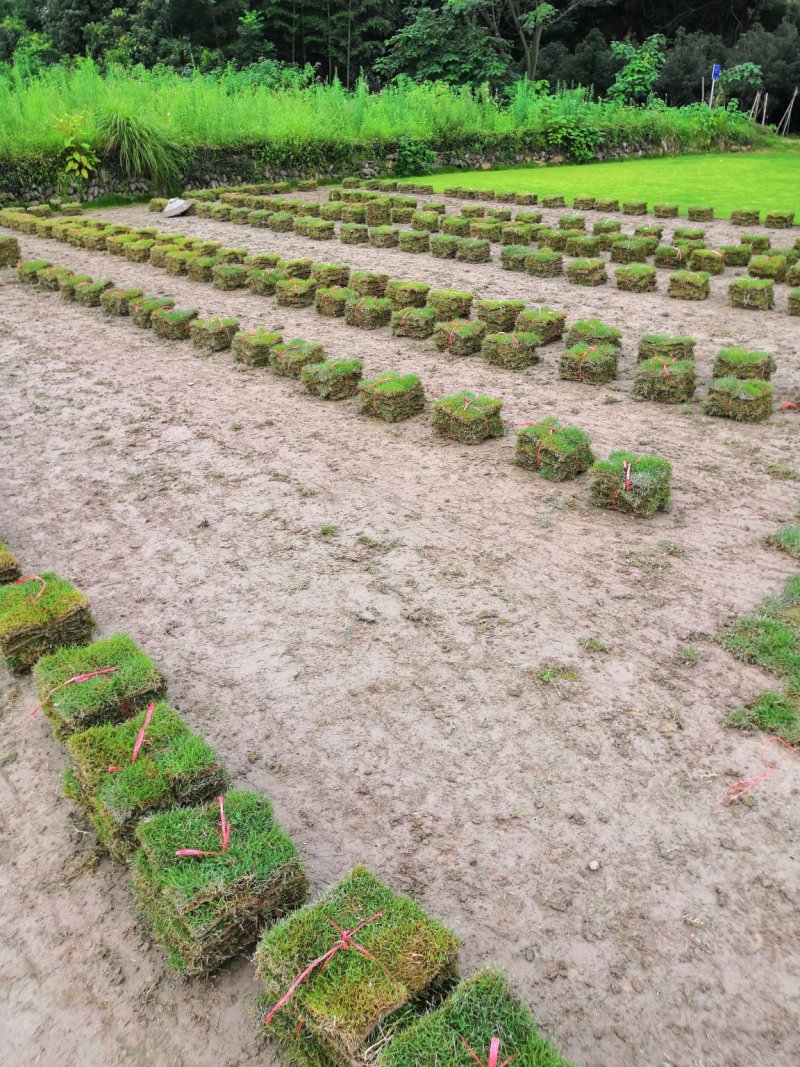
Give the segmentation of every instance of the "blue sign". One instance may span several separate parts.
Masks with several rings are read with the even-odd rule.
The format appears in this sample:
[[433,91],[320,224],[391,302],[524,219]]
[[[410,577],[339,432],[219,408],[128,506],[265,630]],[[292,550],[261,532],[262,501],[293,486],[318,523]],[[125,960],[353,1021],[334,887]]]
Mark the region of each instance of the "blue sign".
[[714,81],[718,80],[721,74],[721,64],[714,64],[712,72],[712,80]]

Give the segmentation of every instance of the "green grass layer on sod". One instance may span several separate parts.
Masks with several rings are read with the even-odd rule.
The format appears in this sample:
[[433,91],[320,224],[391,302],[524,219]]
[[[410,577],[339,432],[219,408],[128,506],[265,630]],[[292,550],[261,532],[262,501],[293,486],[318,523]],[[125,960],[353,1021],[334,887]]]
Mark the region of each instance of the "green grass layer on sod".
[[[621,200],[633,198],[647,201],[650,208],[657,202],[676,202],[682,215],[700,198],[715,210],[718,217],[728,218],[731,211],[750,207],[759,209],[763,215],[771,211],[800,212],[800,143],[791,142],[779,151],[691,155],[577,165],[514,168],[485,171],[462,171],[452,168],[425,178],[437,193],[454,184],[475,190],[490,189],[500,192],[535,192],[539,196],[561,194],[569,203],[577,196],[611,197]],[[418,183],[420,179],[410,178],[410,183]]]
[[0,585],[0,652],[10,672],[19,673],[29,670],[41,656],[63,645],[83,643],[89,639],[94,625],[87,597],[67,581],[49,571],[18,584]]

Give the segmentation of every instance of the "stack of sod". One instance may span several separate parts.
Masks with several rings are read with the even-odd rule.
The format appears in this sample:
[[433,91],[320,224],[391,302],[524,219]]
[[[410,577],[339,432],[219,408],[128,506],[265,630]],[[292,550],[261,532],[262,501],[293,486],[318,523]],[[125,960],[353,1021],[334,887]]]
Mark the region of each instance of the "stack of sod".
[[543,217],[543,213],[540,211],[521,211],[516,213],[515,219],[515,223],[533,226],[534,225],[541,224]]
[[618,328],[607,326],[597,319],[577,320],[567,333],[566,340],[567,345],[604,345],[619,348],[622,342],[622,331]]
[[470,222],[468,218],[455,216],[448,216],[441,219],[441,229],[443,234],[451,236],[464,237],[469,236],[470,230]]
[[521,311],[524,311],[524,300],[490,300],[479,300],[477,307],[477,316],[478,320],[485,323],[487,328],[502,331],[507,331],[513,328]]
[[53,266],[41,270],[38,275],[38,283],[40,288],[47,291],[58,291],[60,279],[68,277],[71,273],[69,268],[58,266]]
[[230,206],[224,203],[216,203],[211,205],[211,218],[217,221],[230,221]]
[[800,288],[798,288],[789,293],[787,309],[789,315],[796,316],[800,316]]
[[[127,721],[119,724],[104,723],[70,735],[66,742],[73,768],[65,777],[65,793],[85,810],[99,840],[116,860],[124,860],[134,847],[133,833],[137,822],[148,814],[175,806],[208,801],[227,787],[227,777],[212,749],[199,737],[191,733],[179,715],[166,703],[159,701]],[[140,733],[143,741],[137,749]]]
[[597,199],[594,197],[586,195],[581,195],[574,198],[572,206],[579,211],[586,210],[595,210],[597,206]]
[[392,335],[422,339],[432,336],[436,321],[436,310],[432,307],[416,307],[412,306],[397,311],[392,314],[391,323]]
[[431,290],[427,297],[427,306],[434,308],[437,320],[444,320],[461,318],[466,319],[470,315],[474,294],[465,291],[445,290]]
[[653,208],[653,214],[658,218],[673,218],[679,216],[679,205],[675,204],[655,204]]
[[658,245],[654,253],[654,261],[656,266],[673,270],[679,269],[683,261],[683,253],[681,249],[675,246],[663,245]]
[[309,342],[298,338],[285,342],[281,342],[272,346],[269,355],[269,364],[274,373],[280,376],[300,378],[304,366],[323,362],[327,357],[322,345],[317,342]]
[[779,212],[770,212],[765,216],[764,225],[769,228],[784,229],[791,229],[794,225],[795,217],[795,213]]
[[435,258],[447,258],[451,259],[457,257],[459,247],[462,239],[455,236],[444,234],[432,234],[430,238],[430,243],[429,248],[431,255]]
[[429,233],[439,232],[440,226],[440,217],[439,213],[431,211],[417,211],[412,214],[411,223],[413,229],[419,231],[425,231]]
[[559,195],[548,195],[542,197],[540,202],[543,208],[560,208],[566,206],[564,197]]
[[725,254],[721,251],[703,248],[696,248],[691,251],[688,264],[691,271],[704,271],[710,275],[719,275],[723,273],[726,265]]
[[546,249],[533,252],[528,251],[524,260],[524,267],[527,272],[537,277],[555,277],[563,274],[563,259],[561,253]]
[[623,202],[622,207],[623,214],[638,216],[645,215],[647,212],[647,206],[646,202],[641,202],[636,201],[632,202]]
[[703,241],[706,232],[703,228],[681,227],[676,227],[673,232],[673,237],[675,240],[688,241]]
[[[512,218],[512,209],[492,207],[487,210],[486,214],[488,218],[502,222],[510,222]],[[513,203],[513,199],[504,202]]]
[[[333,240],[335,236],[335,226],[332,221],[315,218],[302,217],[302,224],[303,235],[313,240]],[[296,230],[301,219],[297,218],[293,225]]]
[[318,286],[324,288],[336,286],[347,286],[350,275],[350,267],[345,264],[337,264],[319,263],[317,264],[312,264],[310,275],[316,282]]
[[751,258],[752,252],[750,245],[722,245],[719,250],[722,255],[725,266],[735,267],[740,266],[746,266]]
[[467,356],[479,351],[483,340],[486,334],[486,323],[481,321],[453,320],[437,322],[434,328],[433,335],[435,346],[441,351],[447,351],[453,355],[459,357]]
[[51,262],[43,259],[35,259],[33,260],[20,260],[17,264],[17,274],[19,279],[23,284],[34,285],[38,284],[38,276],[39,272],[54,265]]
[[264,209],[250,211],[247,218],[248,224],[257,228],[267,228],[274,212]]
[[558,226],[559,230],[581,231],[585,230],[586,222],[585,217],[581,215],[576,215],[566,214],[559,217]]
[[349,286],[362,296],[384,297],[389,279],[388,275],[380,272],[360,271],[355,271],[350,275]]
[[359,385],[359,412],[389,422],[403,421],[418,413],[424,408],[425,394],[422,382],[417,374],[401,374],[389,371],[370,381],[362,381]]
[[259,295],[271,296],[275,294],[277,284],[282,281],[287,280],[288,276],[283,268],[269,268],[265,269],[255,268],[247,272],[246,281],[247,287],[250,291]]
[[212,267],[213,286],[219,290],[228,291],[248,286],[250,272],[245,265],[220,262]]
[[787,261],[785,257],[780,255],[755,255],[748,261],[748,273],[751,277],[761,279],[771,279],[779,282],[784,279],[787,267]]
[[579,428],[562,426],[555,416],[547,416],[538,422],[524,427],[518,431],[515,452],[515,461],[518,465],[539,472],[543,478],[553,481],[561,481],[575,478],[589,468],[594,461],[589,435]]
[[131,262],[142,263],[149,261],[151,252],[156,243],[153,239],[143,239],[131,243],[126,246],[124,254],[126,259]]
[[800,263],[795,263],[786,271],[785,282],[791,286],[795,286],[800,285]]
[[505,245],[511,245],[523,242],[530,242],[532,238],[532,226],[528,224],[518,222],[503,224],[501,235],[501,242]]
[[[217,803],[162,812],[140,822],[135,832],[140,847],[132,859],[133,887],[142,912],[155,939],[162,945],[172,968],[188,976],[208,975],[255,942],[261,930],[304,902],[308,883],[294,844],[276,822],[268,799],[251,791],[230,791],[224,798],[224,810]],[[190,850],[203,855],[175,855]]]
[[515,370],[523,369],[538,362],[539,358],[537,350],[539,343],[538,337],[535,333],[515,332],[503,332],[499,333],[488,334],[484,337],[481,347],[482,355],[488,364]]
[[5,584],[16,581],[20,576],[20,571],[17,559],[11,551],[7,544],[0,539],[0,584]]
[[235,335],[232,342],[232,349],[235,360],[243,364],[254,366],[264,366],[268,364],[271,350],[284,339],[280,333],[267,331],[263,327],[259,327],[255,332],[240,332]]
[[363,203],[356,203],[350,202],[343,207],[342,218],[345,224],[364,224],[366,221],[366,205]]
[[769,235],[755,234],[741,234],[740,243],[749,246],[754,254],[758,254],[766,252],[771,248],[771,239]]
[[463,205],[460,209],[461,216],[467,219],[480,218],[486,214],[486,210],[483,205],[475,204],[476,205],[469,204],[467,205]]
[[623,237],[614,241],[611,247],[610,256],[612,262],[626,264],[638,262],[645,263],[648,255],[648,246],[645,239],[634,237]]
[[[475,1060],[498,1067],[501,1062],[519,1067],[572,1067],[538,1031],[536,1022],[527,1007],[510,992],[503,974],[495,970],[485,970],[460,983],[441,1006],[413,1021],[384,1047],[378,1056],[377,1067],[473,1067]],[[491,1057],[492,1042],[496,1037],[501,1041],[497,1060]]]
[[774,282],[770,279],[760,279],[749,277],[743,277],[730,284],[729,291],[729,304],[734,307],[757,310],[769,310],[773,308],[775,303],[774,294]]
[[316,282],[312,279],[305,279],[297,277],[290,277],[276,282],[275,290],[278,305],[288,307],[307,307],[313,305],[316,292]]
[[715,209],[711,206],[690,206],[687,210],[687,216],[689,221],[698,222],[711,221],[714,217]]
[[621,221],[612,219],[598,219],[593,225],[593,234],[599,236],[609,234],[621,233]]
[[410,206],[406,206],[395,204],[391,210],[391,222],[394,224],[409,224],[416,209]]
[[491,260],[491,246],[489,240],[466,238],[460,241],[456,251],[456,259],[460,261],[479,263],[488,262]]
[[367,330],[377,329],[390,323],[392,314],[392,304],[389,299],[382,297],[362,296],[356,293],[353,297],[345,301],[344,312],[344,319],[348,325]]
[[349,360],[330,360],[306,365],[302,368],[301,375],[302,382],[310,393],[324,400],[341,400],[356,395],[362,377],[363,363],[362,359],[351,359]]
[[632,395],[642,399],[671,404],[686,402],[693,397],[696,385],[695,367],[694,360],[688,359],[671,361],[658,358],[648,358],[638,364],[636,375],[632,389]]
[[678,299],[697,301],[707,299],[710,294],[709,276],[705,271],[693,272],[682,270],[677,270],[670,276],[668,286],[668,296]]
[[616,286],[621,290],[635,292],[654,292],[657,288],[657,272],[655,267],[639,263],[637,263],[615,269],[615,276]]
[[190,335],[194,348],[205,355],[209,355],[215,352],[230,349],[233,339],[239,328],[238,320],[234,318],[217,316],[209,319],[196,318],[190,322]]
[[[387,200],[379,201],[375,200],[368,203],[365,208],[365,221],[369,227],[384,229],[388,229],[391,218],[391,205]],[[427,228],[421,226],[417,228]]]
[[579,258],[571,261],[567,264],[566,273],[570,282],[589,287],[594,287],[605,284],[608,278],[605,260],[601,258]]
[[715,378],[736,378],[742,380],[756,379],[761,380],[769,380],[775,368],[775,361],[772,355],[766,352],[753,351],[738,347],[730,347],[721,350],[716,358],[711,375]]
[[688,337],[682,337],[653,333],[643,335],[638,345],[638,360],[643,360],[656,358],[663,361],[684,360],[694,360],[695,339]]
[[16,238],[7,236],[0,235],[0,268],[5,267],[12,267],[17,265],[20,259],[20,251],[18,242]]
[[509,245],[502,248],[500,255],[500,261],[502,269],[513,271],[521,271],[525,269],[526,258],[532,253],[528,245]]
[[[255,955],[256,971],[265,988],[258,1005],[262,1028],[283,1043],[292,1062],[307,1065],[375,1065],[378,1051],[429,1004],[442,996],[455,983],[458,938],[439,923],[430,919],[412,899],[396,894],[363,867],[356,867],[317,901],[283,920],[263,935]],[[364,951],[347,951],[351,946],[340,940],[339,930],[354,930],[352,941]],[[294,984],[299,973],[305,973],[304,981]]]
[[327,221],[341,221],[343,210],[343,205],[339,202],[328,202],[320,205],[320,218]]
[[291,232],[293,229],[294,217],[290,212],[280,211],[272,214],[268,221],[268,228],[274,232]]
[[594,478],[591,490],[591,502],[596,506],[644,517],[651,516],[660,510],[668,510],[670,498],[671,466],[667,460],[651,455],[638,456],[633,453],[619,451],[611,454],[607,460],[596,461],[592,468]]
[[431,287],[424,282],[406,281],[398,279],[391,279],[386,282],[383,295],[390,300],[392,307],[395,311],[411,307],[424,307]]
[[714,378],[709,384],[708,393],[703,402],[703,411],[711,416],[730,418],[737,421],[758,422],[764,421],[771,415],[773,406],[773,391],[771,383],[758,379],[743,380],[733,377]]
[[539,345],[545,345],[560,339],[564,332],[566,325],[566,313],[561,311],[554,311],[545,307],[539,307],[521,312],[517,319],[515,327],[517,331],[534,334],[538,339]]
[[332,286],[317,289],[315,299],[315,308],[319,314],[328,317],[343,317],[346,305],[349,301],[360,298],[354,289],[342,286]]
[[569,255],[580,257],[589,257],[596,256],[598,252],[602,251],[602,237],[581,235],[568,238],[566,246],[566,250]]
[[188,266],[191,261],[200,255],[199,251],[193,249],[189,250],[168,251],[164,257],[164,261],[167,273],[176,276],[188,274]]
[[549,229],[545,227],[538,230],[537,237],[541,248],[556,251],[564,251],[568,238],[566,234],[560,231]]
[[214,277],[213,270],[219,263],[217,256],[198,256],[191,259],[187,265],[187,275],[190,280],[204,283],[213,282]]
[[154,310],[151,317],[151,324],[153,331],[158,337],[168,340],[188,340],[190,336],[190,324],[199,314],[198,309],[194,308],[188,309],[178,309],[161,307]]
[[371,246],[377,248],[386,248],[397,247],[399,240],[399,230],[395,227],[387,225],[385,226],[373,227],[368,230],[368,238]]
[[730,220],[733,225],[759,225],[760,221],[760,211],[754,210],[739,210],[731,212]]
[[434,404],[432,423],[434,431],[441,436],[467,444],[476,444],[490,438],[503,436],[506,432],[501,413],[504,401],[466,391],[457,394],[439,399]]
[[[166,268],[167,264],[167,256],[174,254],[180,250],[175,244],[169,243],[157,242],[152,247],[149,254],[149,261],[151,265],[160,268]],[[172,270],[173,274],[178,272]]]
[[428,252],[430,247],[430,234],[428,230],[421,231],[411,230],[399,232],[399,246],[400,250],[408,252],[419,253]]
[[0,651],[9,670],[15,674],[29,670],[40,657],[64,645],[86,643],[90,638],[94,624],[87,597],[66,581],[50,571],[21,582],[0,587]]
[[355,223],[342,223],[339,232],[340,242],[347,244],[366,244],[369,240],[368,226]]
[[134,324],[141,328],[151,328],[153,315],[156,311],[169,310],[173,309],[175,305],[174,299],[169,297],[145,297],[134,302],[131,307],[131,317]]
[[597,210],[607,212],[616,212],[620,210],[620,204],[617,199],[607,198],[598,198],[597,205]]
[[105,314],[112,316],[130,316],[131,305],[144,296],[142,289],[126,289],[110,288],[102,292],[100,298],[100,305]]
[[591,384],[603,384],[615,378],[618,370],[619,348],[609,344],[597,344],[593,345],[577,344],[563,351],[559,363],[559,377],[564,380],[584,382]]
[[101,297],[104,291],[113,287],[113,280],[104,278],[96,281],[88,281],[82,282],[75,286],[74,295],[77,302],[83,306],[88,307],[100,307]]

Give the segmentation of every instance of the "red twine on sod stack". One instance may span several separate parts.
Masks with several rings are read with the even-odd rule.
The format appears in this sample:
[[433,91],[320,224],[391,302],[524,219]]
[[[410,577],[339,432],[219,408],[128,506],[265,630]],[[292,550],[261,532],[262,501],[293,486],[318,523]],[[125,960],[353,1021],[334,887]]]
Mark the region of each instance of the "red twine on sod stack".
[[[146,712],[143,725],[137,735],[132,752],[130,763],[133,764],[137,761],[140,749],[145,742],[145,734],[153,715],[155,707],[154,701],[149,706]],[[115,773],[119,771],[120,767],[113,765],[108,767],[108,773]]]
[[800,410],[800,406],[796,403],[792,402],[786,402],[780,405],[780,410]]
[[105,681],[109,681],[107,675],[116,671],[118,667],[112,667],[100,669],[75,676],[61,683],[53,688],[33,710],[29,713],[31,717],[35,716],[52,697],[55,693],[72,684],[81,683],[97,676],[103,676]]
[[[528,423],[519,424],[519,428],[527,428],[531,427],[545,429],[549,431],[549,435],[553,435],[556,428],[548,424]],[[541,462],[540,456],[542,444],[541,439],[538,443],[534,458],[534,465],[536,470],[540,470]]]
[[175,855],[178,857],[191,857],[218,856],[223,854],[227,851],[231,834],[231,826],[226,818],[224,810],[224,797],[218,796],[216,800],[219,807],[220,817],[220,826],[221,846],[220,850],[214,851],[207,851],[196,849],[182,849],[176,850]]
[[319,966],[323,971],[340,950],[354,950],[379,964],[375,956],[359,944],[352,940],[362,929],[384,915],[384,911],[379,911],[352,929],[347,930],[340,927],[326,915],[326,920],[340,935],[340,939],[325,953],[313,961],[295,980],[284,995],[277,1001],[264,1018],[264,1025],[268,1025],[278,1011],[290,1001],[297,989],[311,974]]
[[483,1063],[475,1052],[463,1037],[462,1042],[479,1067],[508,1067],[516,1056],[512,1056],[500,1063],[499,1064],[500,1044],[500,1038],[495,1036],[491,1040],[489,1053],[489,1057],[486,1064]]
[[[774,735],[766,739],[762,745],[759,754],[764,770],[758,774],[735,782],[724,791],[719,801],[720,805],[733,802],[750,793],[786,762],[789,752],[800,754],[800,748],[793,746],[778,736]],[[774,763],[770,763],[767,759],[767,750],[774,742],[782,746],[789,751],[781,759]]]
[[37,575],[29,575],[31,576],[22,577],[15,581],[13,584],[18,585],[26,583],[30,581],[37,581],[41,583],[38,591],[30,600],[30,602],[34,603],[40,599],[46,588],[47,584],[44,579]]

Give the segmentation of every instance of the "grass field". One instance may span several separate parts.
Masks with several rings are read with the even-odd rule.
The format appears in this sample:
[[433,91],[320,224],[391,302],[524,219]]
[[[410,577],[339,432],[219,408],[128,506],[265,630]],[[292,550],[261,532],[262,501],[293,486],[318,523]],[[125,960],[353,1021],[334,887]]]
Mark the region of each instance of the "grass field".
[[569,199],[582,195],[646,200],[650,206],[657,202],[678,203],[682,214],[692,205],[712,205],[720,217],[728,217],[733,210],[754,206],[763,211],[794,211],[800,218],[800,141],[792,140],[777,150],[739,154],[717,153],[578,165],[513,168],[484,171],[456,171],[452,167],[429,178],[436,192],[455,184],[474,189],[492,189],[499,191],[535,192],[541,195],[560,194]]

